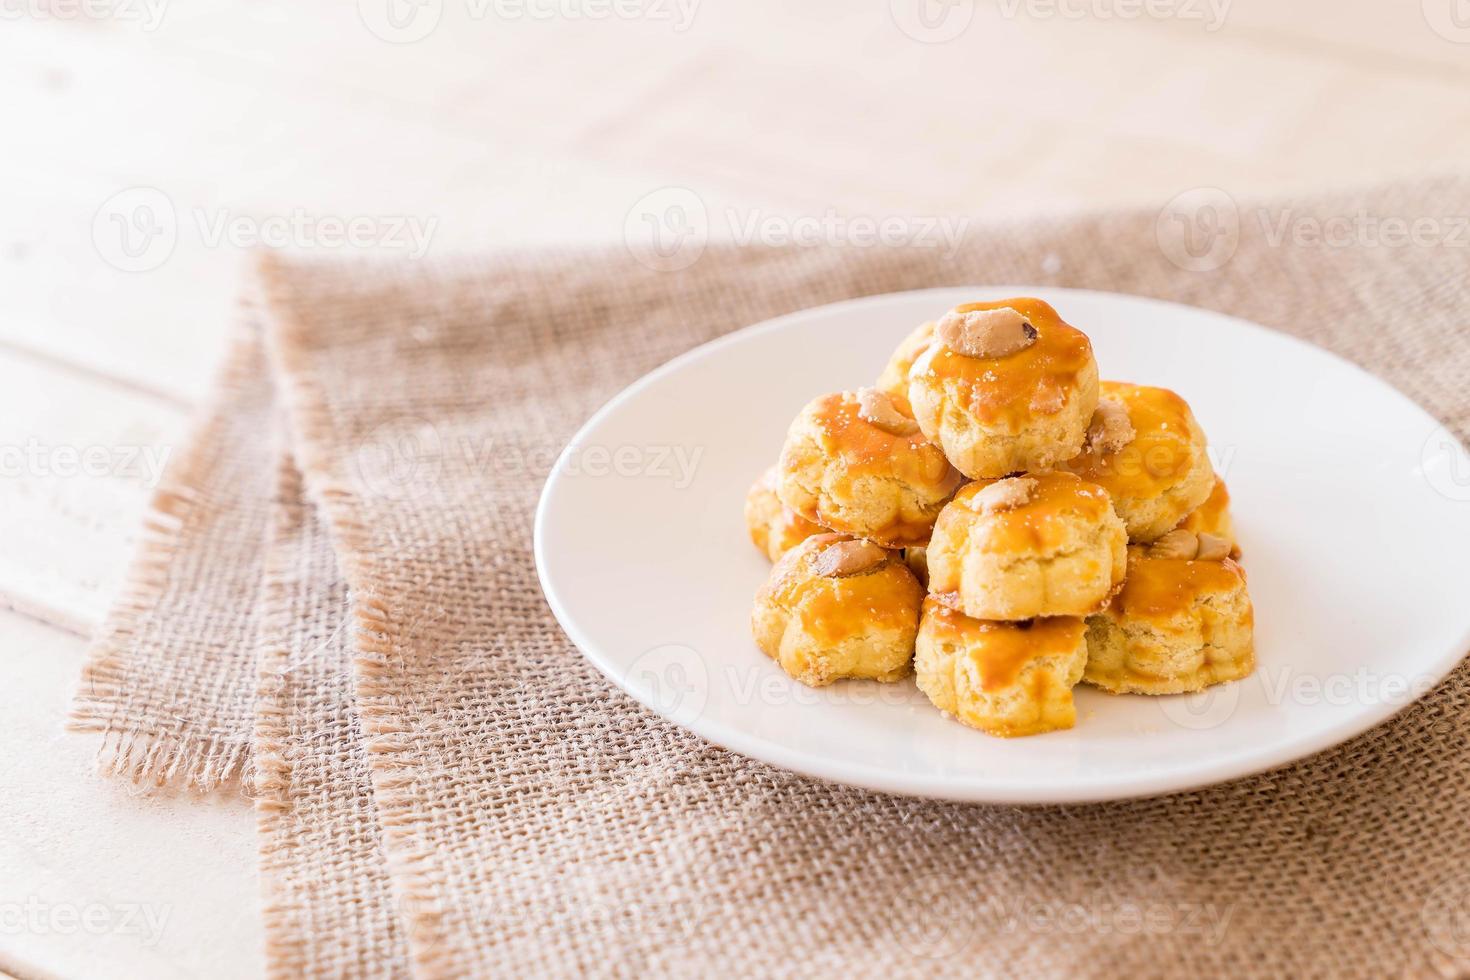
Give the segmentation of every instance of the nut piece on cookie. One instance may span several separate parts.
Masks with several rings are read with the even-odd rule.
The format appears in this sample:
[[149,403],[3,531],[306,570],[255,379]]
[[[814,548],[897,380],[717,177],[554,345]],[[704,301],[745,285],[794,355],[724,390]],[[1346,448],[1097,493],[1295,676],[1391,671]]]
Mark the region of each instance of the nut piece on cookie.
[[1097,611],[1123,582],[1126,565],[1126,533],[1105,490],[1068,473],[1050,472],[993,481],[977,481],[962,488],[940,514],[927,550],[930,592],[946,596],[951,605],[977,619],[1019,620],[1045,616],[1083,616]]
[[913,420],[902,414],[882,392],[870,388],[821,396],[807,405],[791,425],[781,456],[777,491],[781,501],[806,520],[838,532],[871,540],[885,547],[898,548],[924,543],[940,510],[961,483],[962,477],[948,462],[941,451],[922,436]]
[[1143,547],[1144,553],[1151,558],[1165,558],[1189,561],[1200,560],[1216,562],[1230,556],[1231,546],[1227,539],[1207,533],[1198,533],[1181,527],[1170,531]]
[[1128,576],[1123,590],[1105,610],[1087,619],[1088,660],[1083,680],[1113,693],[1168,694],[1198,691],[1208,686],[1245,677],[1254,669],[1253,614],[1243,569],[1229,557],[1216,560],[1151,557],[1151,549],[1133,545],[1129,550]]
[[1206,449],[1206,439],[1184,399],[1168,389],[1105,380],[1101,385],[1100,405],[1089,426],[1089,437],[1081,452],[1059,466],[1107,489],[1133,542],[1149,542],[1171,530],[1206,501],[1215,485],[1214,474]]
[[752,618],[752,629],[757,645],[795,679],[815,688],[843,678],[866,678],[889,682],[905,677],[910,667],[924,590],[899,555],[866,541],[832,533],[807,538],[777,561],[766,584],[757,593]]
[[1076,617],[1054,617],[1012,623],[969,618],[932,595],[925,600],[916,645],[915,669],[917,685],[938,709],[965,724],[998,736],[1024,736],[1073,727],[1076,718],[1072,689],[1082,676],[1087,656],[1085,621]]
[[1194,510],[1180,523],[1179,528],[1191,531],[1201,536],[1211,535],[1229,543],[1229,557],[1239,560],[1240,550],[1234,532],[1233,522],[1229,510],[1230,497],[1225,482],[1216,475],[1212,492],[1201,505]]
[[777,494],[778,467],[773,465],[750,487],[745,500],[744,513],[750,538],[760,552],[773,562],[791,548],[812,535],[827,533],[826,529],[803,518],[781,502]]
[[991,308],[949,312],[936,324],[935,333],[937,339],[948,348],[965,356],[975,358],[1003,358],[1024,350],[1036,341],[1039,332],[1022,313],[1008,306]]
[[1100,397],[1098,405],[1088,429],[1084,448],[1093,448],[1101,454],[1117,453],[1133,441],[1136,435],[1127,407],[1122,401],[1112,397]]
[[921,325],[905,338],[895,350],[879,376],[875,387],[889,396],[897,409],[907,415],[913,416],[908,397],[909,372],[915,362],[933,342],[935,323],[931,321]]
[[1088,337],[1062,320],[1052,307],[1036,298],[1019,298],[990,303],[965,304],[945,314],[934,326],[933,339],[908,369],[910,408],[924,435],[942,448],[954,466],[970,478],[996,478],[1015,472],[1048,468],[1078,453],[1097,404],[1098,372]]

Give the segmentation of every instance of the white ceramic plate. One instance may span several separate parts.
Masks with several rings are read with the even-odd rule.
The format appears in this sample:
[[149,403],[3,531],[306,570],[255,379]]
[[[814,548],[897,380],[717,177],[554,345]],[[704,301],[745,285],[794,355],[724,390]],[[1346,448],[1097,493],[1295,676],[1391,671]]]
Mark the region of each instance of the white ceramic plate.
[[[1180,791],[1278,766],[1336,744],[1382,721],[1444,677],[1470,645],[1470,562],[1470,455],[1432,418],[1386,384],[1331,354],[1273,331],[1211,312],[1129,296],[1028,286],[1000,286],[893,294],[813,309],[751,327],[681,356],[625,390],[584,425],[557,463],[542,495],[535,526],[536,561],[547,600],[571,639],[618,686],[667,718],[730,750],[808,775],[884,791],[972,801],[1058,804]],[[990,737],[942,717],[909,680],[893,685],[848,681],[815,691],[792,681],[754,646],[748,626],[751,600],[770,567],[746,538],[741,502],[750,483],[776,458],[788,423],[815,394],[871,383],[893,347],[914,325],[959,302],[1038,294],[1091,336],[1103,377],[1168,386],[1188,398],[1208,436],[1217,469],[1228,481],[1256,613],[1257,673],[1244,681],[1183,697],[1113,696],[1079,685],[1077,725],[1069,731],[1011,740]]]

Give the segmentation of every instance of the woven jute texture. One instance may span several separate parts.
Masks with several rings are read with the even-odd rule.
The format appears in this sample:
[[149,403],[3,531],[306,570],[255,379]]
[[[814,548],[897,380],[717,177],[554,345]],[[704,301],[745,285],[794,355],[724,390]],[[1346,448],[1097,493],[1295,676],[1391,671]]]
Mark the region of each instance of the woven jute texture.
[[381,845],[364,742],[354,704],[348,599],[325,528],[304,499],[299,471],[287,454],[276,458],[277,476],[259,608],[254,775],[269,960],[276,975],[304,977],[391,977],[407,975],[406,947]]
[[[1199,792],[1128,803],[1027,809],[948,804],[891,797],[810,781],[722,751],[657,719],[609,686],[562,635],[541,598],[531,556],[531,514],[554,455],[591,411],[639,375],[698,343],[770,316],[854,296],[927,286],[1016,282],[1087,287],[1167,298],[1244,316],[1330,348],[1395,384],[1463,437],[1470,426],[1470,181],[1443,180],[1237,210],[1240,240],[1226,262],[1147,210],[972,228],[957,251],[864,248],[710,249],[682,272],[651,271],[623,251],[491,256],[439,264],[263,264],[261,309],[245,314],[216,401],[172,471],[129,585],[97,641],[76,708],[76,726],[104,733],[103,768],[142,782],[207,786],[242,773],[259,807],[269,966],[276,976],[713,975],[1385,976],[1470,974],[1470,678],[1465,667],[1391,722],[1341,747],[1285,769]],[[1325,243],[1291,229],[1365,220],[1429,220],[1412,242],[1376,230]]]

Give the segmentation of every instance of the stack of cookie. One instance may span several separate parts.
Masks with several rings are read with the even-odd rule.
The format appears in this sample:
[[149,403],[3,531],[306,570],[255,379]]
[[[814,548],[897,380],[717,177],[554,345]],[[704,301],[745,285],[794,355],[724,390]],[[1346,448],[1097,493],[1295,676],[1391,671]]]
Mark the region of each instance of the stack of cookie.
[[825,395],[808,404],[790,427],[780,459],[747,494],[746,517],[753,541],[776,565],[756,598],[752,625],[758,646],[795,679],[817,687],[845,677],[897,681],[914,668],[919,686],[939,709],[968,725],[1006,737],[1070,728],[1076,720],[1071,690],[1081,681],[1114,693],[1176,694],[1243,677],[1253,670],[1252,612],[1228,514],[1228,493],[1212,470],[1203,433],[1183,399],[1167,389],[1100,380],[1089,339],[1039,299],[1019,298],[959,306],[905,338],[873,387]]

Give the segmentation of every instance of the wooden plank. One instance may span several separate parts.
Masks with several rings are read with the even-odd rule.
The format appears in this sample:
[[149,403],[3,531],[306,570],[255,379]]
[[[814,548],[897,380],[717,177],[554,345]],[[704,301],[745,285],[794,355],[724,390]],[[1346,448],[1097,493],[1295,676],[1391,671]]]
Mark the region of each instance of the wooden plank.
[[[1470,110],[1462,96],[1469,48],[1433,31],[1422,12],[1434,5],[1234,0],[1221,32],[1170,22],[1117,23],[997,17],[998,1],[980,5],[967,35],[948,44],[921,44],[897,30],[884,5],[702,3],[686,32],[666,24],[474,19],[452,2],[441,27],[419,44],[387,45],[361,26],[355,6],[201,0],[171,5],[159,31],[10,19],[0,37],[0,126],[26,140],[0,162],[0,452],[21,465],[0,481],[0,601],[84,633],[98,621],[124,568],[160,456],[184,431],[185,406],[204,395],[247,250],[208,242],[198,217],[389,214],[435,220],[434,253],[482,245],[619,238],[630,206],[651,189],[675,183],[698,188],[722,234],[724,208],[748,214],[1012,212],[1161,200],[1188,184],[1218,184],[1241,196],[1456,167],[1470,155]],[[241,800],[144,799],[90,777],[91,741],[59,733],[83,643],[9,613],[0,613],[8,670],[0,696],[9,734],[0,761],[0,863],[10,896],[50,907],[145,905],[169,916],[156,944],[143,932],[63,935],[53,923],[0,937],[0,964],[21,976],[256,976],[260,971],[253,819]],[[177,242],[165,261],[136,273],[110,264],[93,231],[98,212],[121,189],[158,187],[175,210]],[[94,476],[81,472],[82,453],[107,461]]]
[[1404,3],[1344,2],[1340,0],[1294,0],[1289,4],[1274,0],[1232,0],[1225,29],[1254,43],[1312,58],[1333,59],[1341,66],[1358,71],[1390,72],[1409,77],[1429,77],[1463,82],[1470,71],[1470,48],[1470,25],[1456,7],[1458,0],[1418,0]]
[[24,977],[223,978],[259,976],[263,970],[253,810],[239,793],[224,793],[207,799],[146,796],[92,774],[95,739],[61,732],[85,645],[82,640],[11,613],[0,612],[0,632],[5,646],[6,682],[0,685],[0,714],[6,719],[5,751],[0,753],[0,868],[4,868],[4,928],[0,930],[0,963]]
[[[807,215],[833,206],[852,214],[1008,211],[1160,201],[1188,182],[1221,184],[1241,196],[1314,185],[1329,173],[1337,183],[1454,167],[1470,153],[1470,127],[1459,81],[1388,53],[1358,65],[1336,37],[1350,25],[1369,40],[1428,34],[1417,11],[1365,14],[1355,8],[1318,26],[1280,5],[1237,2],[1217,34],[1187,24],[999,17],[999,6],[982,6],[968,32],[950,44],[922,44],[904,35],[882,10],[828,4],[771,14],[751,5],[701,5],[689,31],[654,23],[465,20],[463,5],[449,4],[442,28],[418,44],[386,45],[361,26],[352,7],[302,9],[285,7],[214,2],[171,10],[159,31],[93,30],[22,20],[0,36],[0,81],[25,96],[0,102],[0,126],[35,137],[0,166],[9,241],[0,242],[0,338],[183,398],[198,399],[241,278],[245,247],[211,242],[205,228],[227,217],[384,215],[434,223],[434,253],[486,244],[619,239],[629,208],[650,189],[674,183],[696,187],[714,212]],[[178,240],[165,262],[135,273],[109,265],[94,238],[94,219],[115,193],[156,186],[173,207]]]
[[125,568],[145,505],[177,440],[183,436],[187,411],[176,404],[31,358],[0,350],[0,541],[0,603],[85,635],[101,618]]
[[839,207],[852,212],[965,212],[1160,202],[1193,183],[1222,183],[1243,196],[1314,187],[1329,177],[1340,183],[1454,168],[1470,149],[1470,131],[1445,125],[1464,117],[1463,86],[1451,79],[1390,71],[1377,63],[1358,70],[1226,29],[1216,34],[1146,23],[1003,18],[980,11],[967,34],[949,44],[921,44],[872,23],[863,44],[844,44],[851,29],[840,17],[827,27],[832,42],[816,50],[801,33],[774,32],[757,52],[740,32],[706,49],[696,67],[672,76],[609,127],[593,131],[577,145],[579,156],[617,166],[657,159],[680,180],[774,206]]
[[[0,101],[0,127],[33,135],[26,152],[0,161],[0,210],[7,215],[6,238],[0,241],[0,338],[189,400],[201,397],[255,241],[283,220],[375,218],[385,238],[401,219],[433,233],[429,245],[437,254],[485,245],[618,238],[628,206],[657,182],[619,168],[589,167],[569,156],[543,152],[528,138],[538,119],[529,109],[506,117],[490,133],[468,128],[474,121],[429,122],[416,104],[370,97],[340,84],[300,99],[302,80],[278,75],[238,56],[215,59],[212,46],[138,37],[135,32],[85,34],[19,22],[0,36],[0,82],[28,97]],[[163,225],[172,233],[124,269],[116,264],[123,234],[135,248],[134,218],[148,228]],[[437,93],[434,71],[408,85],[381,83],[402,93]],[[323,37],[321,50],[335,53],[338,70],[352,66],[352,55]],[[286,245],[319,252],[315,239],[289,230]],[[219,236],[225,222],[243,222],[244,234]],[[508,84],[500,66],[488,85]],[[470,82],[450,74],[459,90],[468,93]]]
[[[1248,30],[1207,34],[1174,26],[983,19],[953,45],[920,44],[870,13],[826,7],[788,12],[784,30],[762,29],[760,11],[711,5],[686,35],[655,25],[515,24],[489,41],[489,59],[464,34],[450,28],[387,59],[390,71],[361,70],[385,45],[357,29],[331,44],[341,13],[292,14],[293,31],[281,32],[280,8],[215,3],[173,13],[156,37],[126,30],[82,31],[24,23],[0,36],[0,80],[32,96],[0,102],[0,125],[41,136],[0,164],[8,240],[0,243],[0,341],[185,404],[203,396],[241,277],[245,248],[211,245],[201,225],[222,216],[279,214],[290,201],[319,214],[401,213],[436,222],[432,249],[568,239],[617,240],[633,203],[659,185],[687,182],[705,198],[716,237],[754,214],[997,212],[1149,200],[1176,193],[1181,175],[1246,196],[1276,187],[1372,179],[1404,168],[1433,169],[1470,154],[1470,113],[1457,86],[1383,62],[1353,72],[1333,56],[1257,44]],[[0,592],[16,605],[81,630],[96,620],[115,579],[142,493],[114,480],[89,499],[90,483],[9,482],[11,546],[0,560]],[[110,266],[92,231],[98,208],[123,186],[159,186],[177,211],[177,246],[161,265],[136,272]],[[59,430],[48,413],[4,403],[8,438],[34,437],[51,446],[113,444],[112,434],[77,432],[89,413],[118,420],[104,389],[75,396],[78,408]],[[263,72],[269,37],[285,35],[284,46],[319,45],[320,56]],[[570,88],[582,92],[547,126],[552,100]],[[518,100],[470,97],[514,84]],[[52,397],[23,382],[3,397]],[[805,40],[824,23],[831,43],[815,47]],[[1233,13],[1260,19],[1261,8],[1234,6]]]

